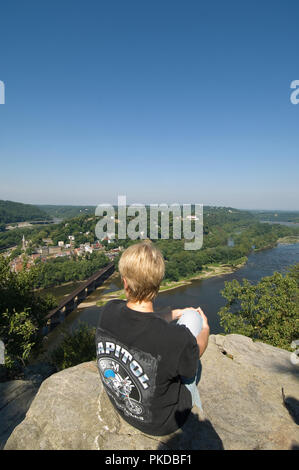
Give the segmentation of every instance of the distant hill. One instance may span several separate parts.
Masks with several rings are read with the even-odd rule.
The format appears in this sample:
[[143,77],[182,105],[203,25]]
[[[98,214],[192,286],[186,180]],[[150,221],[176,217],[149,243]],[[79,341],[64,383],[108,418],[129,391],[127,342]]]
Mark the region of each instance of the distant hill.
[[299,223],[299,211],[284,211],[280,210],[274,211],[259,210],[253,211],[252,209],[251,213],[255,215],[258,219],[258,220],[271,221],[288,222]]
[[[73,218],[79,216],[83,214],[93,216],[95,215],[96,205],[93,206],[87,205],[86,206],[82,205],[78,206],[74,205],[37,205],[37,207],[44,211],[52,218],[65,219]],[[229,217],[228,221],[239,220],[241,216],[244,219],[254,219],[254,215],[252,215],[250,211],[240,210],[231,207],[213,206],[204,206],[204,215],[209,213],[210,218],[210,222],[214,216],[218,219],[222,217],[225,218]],[[115,204],[114,208],[117,214],[117,206]],[[145,205],[148,211],[150,207],[149,205]],[[194,206],[192,206],[192,211],[194,211]]]
[[46,220],[50,219],[49,215],[44,211],[37,207],[33,205],[10,201],[0,200],[0,224],[6,224],[16,222],[30,221],[41,220]]
[[95,215],[96,206],[84,206],[62,205],[37,205],[37,207],[47,213],[50,217],[61,218],[63,219],[75,217],[84,214],[90,214],[91,216]]

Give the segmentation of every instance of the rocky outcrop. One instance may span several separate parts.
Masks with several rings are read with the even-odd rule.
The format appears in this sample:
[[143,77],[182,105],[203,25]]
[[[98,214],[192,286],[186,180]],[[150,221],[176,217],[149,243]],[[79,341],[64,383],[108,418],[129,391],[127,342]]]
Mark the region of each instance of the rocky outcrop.
[[22,422],[31,403],[38,390],[31,382],[22,380],[15,380],[8,382],[0,383],[0,448],[1,450],[16,425]]
[[55,372],[55,368],[48,364],[40,363],[25,368],[23,375],[25,377],[21,380],[16,380],[0,383],[0,449],[2,449],[5,443],[15,427],[21,422],[22,422],[43,380]]
[[54,374],[43,382],[28,411],[25,418],[14,430],[5,445],[5,449],[96,449],[115,450],[130,449],[134,450],[175,449],[191,450],[196,449],[292,449],[299,448],[298,411],[299,398],[298,393],[298,366],[291,364],[289,352],[262,343],[254,342],[249,338],[239,335],[211,335],[208,347],[202,359],[202,374],[199,388],[203,405],[203,412],[194,407],[188,420],[182,428],[171,435],[160,437],[146,435],[128,425],[115,411],[102,387],[95,362],[84,363]]

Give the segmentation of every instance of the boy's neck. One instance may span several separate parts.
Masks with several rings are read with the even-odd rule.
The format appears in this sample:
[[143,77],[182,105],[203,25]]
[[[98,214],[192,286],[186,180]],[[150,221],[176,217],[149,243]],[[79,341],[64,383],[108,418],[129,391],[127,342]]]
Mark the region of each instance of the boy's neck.
[[153,312],[153,303],[150,301],[141,301],[139,302],[127,301],[127,307],[133,310],[143,312]]

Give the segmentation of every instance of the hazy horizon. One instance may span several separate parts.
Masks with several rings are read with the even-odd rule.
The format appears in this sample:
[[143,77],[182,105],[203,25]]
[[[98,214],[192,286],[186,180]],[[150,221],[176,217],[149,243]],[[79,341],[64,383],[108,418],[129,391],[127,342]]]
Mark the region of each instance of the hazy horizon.
[[[36,206],[58,206],[81,207],[95,207],[99,204],[107,203],[112,205],[116,207],[118,203],[106,201],[104,202],[99,202],[98,204],[90,203],[86,204],[82,203],[75,204],[55,203],[57,204],[47,203],[41,203],[31,202],[17,201],[7,200],[7,201],[20,203],[29,204]],[[226,205],[208,203],[202,205],[204,206],[229,208],[233,208],[239,210],[255,211],[259,211],[263,212],[265,211],[276,212],[274,211],[281,212],[299,212],[299,209],[295,210],[296,209],[279,209],[275,208],[273,209],[263,208],[241,207],[234,206],[230,205]],[[132,202],[127,202],[127,206],[137,203],[143,204],[147,206],[154,203],[150,202],[138,201],[130,201]],[[173,202],[162,201],[159,203],[171,204]],[[179,203],[182,204],[188,204],[186,203]],[[191,201],[190,204],[194,204]]]

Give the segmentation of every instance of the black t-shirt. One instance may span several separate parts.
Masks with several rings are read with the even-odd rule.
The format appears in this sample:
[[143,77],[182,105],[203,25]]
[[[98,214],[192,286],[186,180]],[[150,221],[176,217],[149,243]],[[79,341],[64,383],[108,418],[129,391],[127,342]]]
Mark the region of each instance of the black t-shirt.
[[[181,376],[191,378],[195,376],[198,367],[199,353],[196,339],[185,326],[169,323],[153,312],[145,313],[135,311],[127,307],[126,302],[121,300],[112,300],[103,307],[96,332],[97,362],[101,378],[106,391],[112,403],[124,419],[133,426],[150,435],[166,435],[181,427],[187,418],[192,407],[191,395],[187,388],[182,384]],[[159,315],[164,312],[159,311]]]

